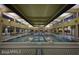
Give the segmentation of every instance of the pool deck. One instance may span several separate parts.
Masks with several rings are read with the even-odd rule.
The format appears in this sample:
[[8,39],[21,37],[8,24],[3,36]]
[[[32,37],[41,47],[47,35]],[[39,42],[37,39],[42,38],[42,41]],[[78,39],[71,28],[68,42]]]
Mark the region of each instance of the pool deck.
[[50,42],[52,43],[48,42],[3,42],[5,43],[0,43],[1,47],[0,48],[79,48],[79,42]]

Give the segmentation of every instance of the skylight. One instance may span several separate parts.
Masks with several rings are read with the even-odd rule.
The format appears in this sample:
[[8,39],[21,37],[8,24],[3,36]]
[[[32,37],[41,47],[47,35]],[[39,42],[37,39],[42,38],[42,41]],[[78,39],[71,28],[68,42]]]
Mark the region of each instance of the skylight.
[[14,19],[14,17],[13,16],[6,13],[2,13],[5,15],[9,17]]
[[7,14],[12,16],[16,18],[20,18],[16,13],[10,12],[11,13],[7,13]]
[[57,22],[61,21],[61,19],[56,19],[53,21]]
[[67,16],[72,14],[70,13],[64,13],[58,17],[62,17]]
[[27,22],[23,19],[15,19],[18,21],[26,25],[30,23]]
[[61,18],[66,17],[71,15],[71,13],[63,13],[63,14],[58,17],[58,18],[53,21],[54,22],[59,22],[63,19],[60,19],[61,16]]

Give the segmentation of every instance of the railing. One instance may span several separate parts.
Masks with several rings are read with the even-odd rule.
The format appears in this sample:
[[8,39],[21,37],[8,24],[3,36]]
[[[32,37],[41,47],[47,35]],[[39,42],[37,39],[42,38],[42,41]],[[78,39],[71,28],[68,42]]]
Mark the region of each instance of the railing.
[[79,42],[74,43],[76,42],[52,42],[54,43],[50,42],[47,43],[43,42],[42,43],[36,42],[37,43],[33,42],[29,43],[31,42],[17,42],[19,43],[13,42],[7,42],[5,43],[0,43],[0,54],[3,55],[1,54],[5,55],[3,54],[7,55],[11,54],[9,55],[50,55],[48,54],[53,55],[60,55],[58,54],[63,55],[69,55],[67,54],[72,55],[78,55],[79,53]]

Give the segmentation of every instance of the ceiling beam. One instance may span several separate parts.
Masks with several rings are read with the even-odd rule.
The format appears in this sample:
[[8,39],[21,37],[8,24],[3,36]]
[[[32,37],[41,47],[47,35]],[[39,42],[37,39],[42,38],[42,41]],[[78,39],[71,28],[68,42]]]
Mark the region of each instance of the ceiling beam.
[[30,22],[47,22],[47,20],[33,20]]
[[28,19],[49,19],[51,17],[46,16],[48,17],[37,17],[27,16]]
[[48,22],[32,22],[34,26],[35,25],[44,25]]

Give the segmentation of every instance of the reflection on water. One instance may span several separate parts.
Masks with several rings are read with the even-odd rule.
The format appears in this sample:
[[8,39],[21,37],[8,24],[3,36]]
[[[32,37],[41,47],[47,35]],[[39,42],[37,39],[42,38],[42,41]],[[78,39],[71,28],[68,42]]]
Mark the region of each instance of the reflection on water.
[[27,35],[19,37],[12,39],[11,39],[6,42],[28,42],[26,41],[33,42],[69,42],[73,40],[75,38],[72,36],[61,35],[53,34],[41,33],[33,33],[33,35],[29,34],[31,35]]

